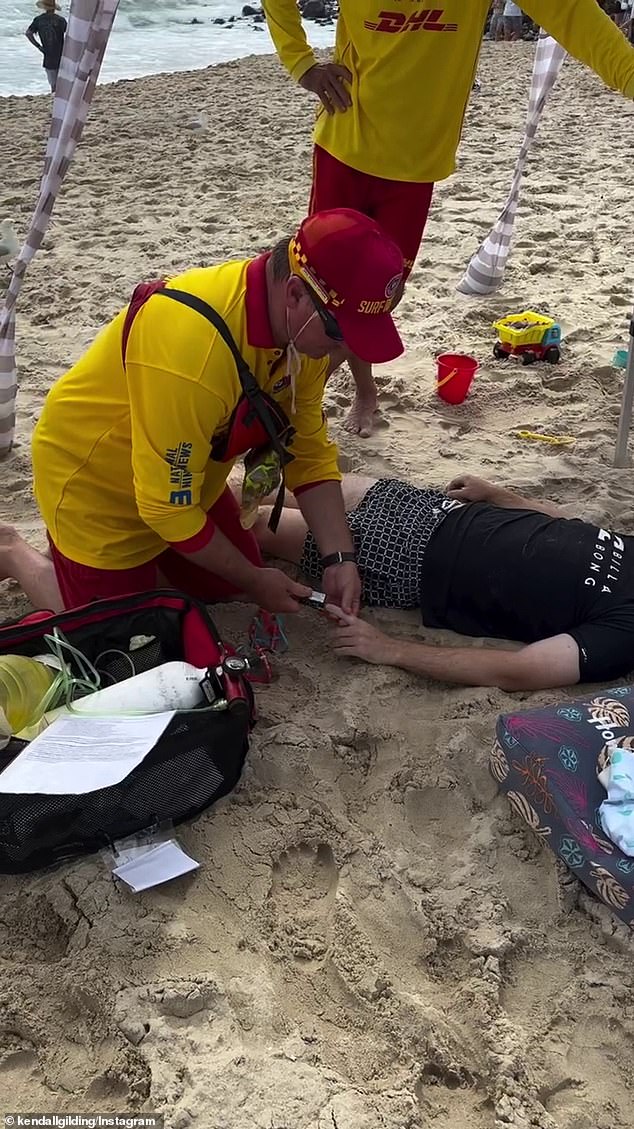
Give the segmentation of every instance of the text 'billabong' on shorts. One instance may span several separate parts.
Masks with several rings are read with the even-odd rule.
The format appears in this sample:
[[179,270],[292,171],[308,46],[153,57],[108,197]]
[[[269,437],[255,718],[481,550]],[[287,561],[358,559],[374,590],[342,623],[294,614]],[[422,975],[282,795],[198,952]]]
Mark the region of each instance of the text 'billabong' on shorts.
[[[401,480],[379,480],[370,488],[358,507],[347,515],[363,583],[362,599],[365,606],[392,608],[419,608],[421,601],[421,580],[424,556],[431,537],[446,515],[447,498],[442,492],[431,489],[419,489]],[[310,532],[305,541],[300,566],[307,578],[316,583],[322,580],[321,558],[313,536]]]

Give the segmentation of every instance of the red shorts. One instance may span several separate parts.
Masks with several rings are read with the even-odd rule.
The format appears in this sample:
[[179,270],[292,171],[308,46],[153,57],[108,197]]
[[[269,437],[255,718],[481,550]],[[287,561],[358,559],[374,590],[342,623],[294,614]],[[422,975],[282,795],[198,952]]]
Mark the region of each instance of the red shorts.
[[[223,601],[239,593],[233,585],[192,562],[172,548],[167,549],[154,559],[141,565],[127,569],[117,570],[100,569],[76,563],[63,555],[49,539],[51,554],[65,609],[81,606],[94,600],[145,592],[163,586],[174,587],[187,594],[208,603]],[[239,507],[231,491],[227,488],[209,511],[218,528],[251,563],[259,566],[263,564],[257,540],[251,530],[243,530],[239,520]]]
[[434,183],[419,183],[385,179],[358,171],[340,161],[316,144],[313,155],[313,178],[309,209],[310,213],[333,208],[353,208],[376,220],[387,234],[399,246],[405,261],[405,278],[410,273],[420,247],[430,208],[434,187]]

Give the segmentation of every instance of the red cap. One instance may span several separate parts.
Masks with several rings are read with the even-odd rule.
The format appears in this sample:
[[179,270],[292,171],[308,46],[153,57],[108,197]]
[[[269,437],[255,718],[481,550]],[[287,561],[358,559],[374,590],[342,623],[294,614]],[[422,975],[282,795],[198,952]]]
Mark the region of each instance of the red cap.
[[304,220],[289,246],[290,269],[305,281],[336,319],[349,349],[364,361],[375,363],[391,361],[403,352],[404,348],[389,311],[394,297],[402,281],[404,264],[401,251],[374,220],[352,209],[342,208],[317,212]]

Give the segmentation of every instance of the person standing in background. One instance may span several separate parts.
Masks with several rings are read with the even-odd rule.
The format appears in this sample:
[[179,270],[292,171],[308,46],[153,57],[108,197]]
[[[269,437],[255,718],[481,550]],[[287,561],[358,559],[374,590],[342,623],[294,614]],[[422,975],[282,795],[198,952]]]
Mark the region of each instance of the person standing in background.
[[36,7],[42,9],[42,14],[35,17],[25,33],[27,38],[41,53],[43,57],[43,66],[46,72],[51,92],[55,92],[57,77],[63,50],[64,38],[67,27],[67,21],[60,15],[56,0],[37,0]]
[[521,8],[511,0],[506,0],[503,13],[504,23],[504,38],[508,41],[515,41],[521,39],[522,35],[523,16]]
[[505,4],[505,0],[494,0],[489,30],[490,39],[496,42],[501,41],[504,37],[504,22],[503,13]]
[[[491,0],[445,0],[442,9],[433,9],[411,0],[340,0],[333,62],[319,61],[307,41],[296,0],[263,0],[267,23],[279,57],[293,79],[320,100],[316,121],[310,211],[351,206],[373,218],[402,250],[406,276],[414,265],[430,208],[434,182],[452,175]],[[527,13],[575,57],[589,66],[610,86],[634,99],[634,52],[593,0],[522,0]],[[332,368],[348,359],[357,391],[345,428],[364,437],[371,434],[377,402],[377,389],[370,365],[341,350]],[[401,286],[391,297],[393,309],[402,293]]]
[[621,5],[620,0],[598,0],[600,6],[618,27],[619,23],[621,10]]
[[634,0],[620,0],[620,6],[621,10],[620,19],[620,26],[627,39],[632,43],[632,24],[634,16]]

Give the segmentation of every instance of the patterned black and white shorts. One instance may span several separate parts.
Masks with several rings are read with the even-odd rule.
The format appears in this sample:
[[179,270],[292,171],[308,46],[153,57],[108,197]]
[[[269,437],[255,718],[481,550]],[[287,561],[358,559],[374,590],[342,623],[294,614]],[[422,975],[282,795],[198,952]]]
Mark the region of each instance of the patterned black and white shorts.
[[[447,514],[447,497],[439,491],[417,488],[400,480],[380,480],[371,487],[357,508],[347,515],[363,583],[362,601],[366,606],[388,608],[419,608],[421,600],[421,581],[424,556],[431,537]],[[318,585],[322,576],[320,557],[313,535],[309,532],[305,541],[300,566],[307,578]]]

